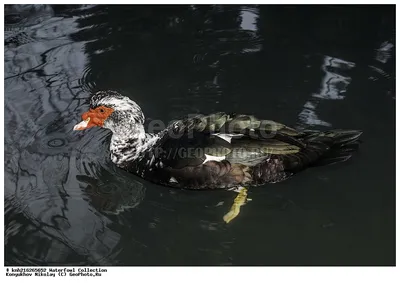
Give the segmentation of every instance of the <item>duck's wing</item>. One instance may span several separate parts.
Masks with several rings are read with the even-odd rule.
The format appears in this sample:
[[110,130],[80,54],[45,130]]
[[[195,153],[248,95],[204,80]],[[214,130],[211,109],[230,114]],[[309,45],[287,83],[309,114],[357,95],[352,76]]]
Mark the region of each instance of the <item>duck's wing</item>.
[[283,155],[296,153],[307,146],[301,140],[303,133],[279,123],[268,120],[258,120],[254,116],[244,115],[229,115],[221,112],[207,116],[197,116],[177,121],[170,126],[167,130],[159,144],[160,147],[164,150],[165,162],[176,168],[191,165],[198,165],[208,160],[227,160],[233,163],[238,163],[246,165],[255,165],[258,159],[265,158],[272,155]]
[[274,159],[281,159],[285,156],[296,154],[306,147],[299,137],[303,134],[282,124],[267,120],[259,120],[252,116],[242,115],[229,115],[222,112],[208,116],[198,116],[177,121],[167,128],[157,146],[158,150],[157,154],[165,175],[163,184],[167,181],[170,186],[183,186],[190,188],[230,187],[241,184],[249,184],[253,183],[252,169],[270,160],[275,163],[271,163],[269,167],[271,181],[285,179],[289,174],[282,169],[281,162],[277,164]]

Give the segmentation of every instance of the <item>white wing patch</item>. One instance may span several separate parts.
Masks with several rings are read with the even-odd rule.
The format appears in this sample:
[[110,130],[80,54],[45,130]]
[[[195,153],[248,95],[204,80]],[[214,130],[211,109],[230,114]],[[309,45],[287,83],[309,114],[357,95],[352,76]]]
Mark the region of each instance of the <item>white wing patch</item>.
[[232,143],[231,142],[232,137],[240,137],[244,135],[242,134],[225,134],[218,133],[214,134],[211,134],[218,137],[228,142],[228,143]]
[[205,154],[206,158],[204,162],[201,164],[203,164],[209,161],[220,161],[225,160],[225,156],[213,156]]

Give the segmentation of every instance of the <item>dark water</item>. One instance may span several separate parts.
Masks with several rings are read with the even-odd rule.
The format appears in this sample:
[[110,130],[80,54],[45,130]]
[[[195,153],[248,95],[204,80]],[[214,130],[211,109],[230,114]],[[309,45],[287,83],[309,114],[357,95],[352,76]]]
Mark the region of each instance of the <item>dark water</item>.
[[[9,265],[395,265],[395,121],[395,49],[394,6],[87,6],[5,6],[5,262]],[[73,133],[72,128],[87,108],[86,98],[96,89],[114,89],[128,95],[140,105],[148,119],[172,120],[193,113],[210,113],[216,111],[245,113],[299,127],[322,129],[339,128],[360,129],[364,131],[362,148],[356,157],[345,164],[309,169],[284,182],[251,189],[248,196],[254,200],[244,206],[238,218],[227,226],[221,218],[229,209],[235,196],[233,192],[198,192],[174,190],[154,185],[118,169],[110,162],[108,146],[111,134],[102,128]]]

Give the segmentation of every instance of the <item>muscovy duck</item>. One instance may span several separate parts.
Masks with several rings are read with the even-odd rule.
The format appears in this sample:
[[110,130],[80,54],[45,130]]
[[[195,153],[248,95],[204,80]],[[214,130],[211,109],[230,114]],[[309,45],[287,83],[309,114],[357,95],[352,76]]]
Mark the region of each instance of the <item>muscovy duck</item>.
[[119,167],[152,182],[171,187],[187,189],[237,189],[239,193],[230,212],[223,218],[228,223],[239,213],[240,206],[244,204],[247,194],[246,186],[254,186],[283,181],[302,169],[312,166],[330,164],[345,161],[350,158],[359,145],[359,138],[362,132],[357,130],[332,130],[328,131],[298,130],[270,120],[261,120],[249,115],[217,113],[206,116],[198,115],[173,122],[159,133],[146,133],[144,126],[145,119],[142,110],[135,102],[115,91],[98,91],[90,99],[90,110],[82,114],[82,122],[75,125],[74,130],[82,130],[97,126],[106,128],[112,131],[110,148],[112,161]]

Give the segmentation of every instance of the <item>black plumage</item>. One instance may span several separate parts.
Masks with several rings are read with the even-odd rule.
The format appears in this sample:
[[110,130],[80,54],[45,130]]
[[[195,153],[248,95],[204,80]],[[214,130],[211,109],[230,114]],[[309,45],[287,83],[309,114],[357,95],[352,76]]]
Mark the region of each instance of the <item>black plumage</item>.
[[[231,116],[223,113],[219,113],[208,116],[200,116],[176,122],[160,134],[160,140],[151,148],[147,151],[139,161],[125,164],[125,169],[133,173],[144,172],[142,177],[154,182],[169,186],[191,189],[205,189],[228,188],[239,186],[258,185],[283,181],[295,173],[310,166],[334,163],[347,160],[358,146],[358,137],[362,135],[360,131],[344,131],[338,130],[325,132],[309,131],[301,132],[275,122],[276,132],[269,130],[273,121],[264,122],[269,125],[264,128],[258,128],[250,133],[248,129],[254,129],[255,123],[242,123],[244,118],[253,121],[259,121],[251,116]],[[215,134],[222,133],[227,134],[237,134],[228,142]],[[218,161],[208,161],[204,163],[206,159],[206,154],[225,159]],[[229,130],[229,125],[236,125]],[[154,160],[149,165],[148,160]],[[237,122],[236,117],[240,118]]]

